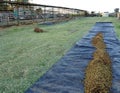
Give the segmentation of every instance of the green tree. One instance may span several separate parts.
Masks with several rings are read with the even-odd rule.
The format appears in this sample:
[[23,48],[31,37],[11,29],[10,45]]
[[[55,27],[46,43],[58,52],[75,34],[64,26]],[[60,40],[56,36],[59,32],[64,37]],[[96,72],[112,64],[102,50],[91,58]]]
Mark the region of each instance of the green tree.
[[114,11],[117,18],[117,13],[119,12],[119,8],[115,8]]

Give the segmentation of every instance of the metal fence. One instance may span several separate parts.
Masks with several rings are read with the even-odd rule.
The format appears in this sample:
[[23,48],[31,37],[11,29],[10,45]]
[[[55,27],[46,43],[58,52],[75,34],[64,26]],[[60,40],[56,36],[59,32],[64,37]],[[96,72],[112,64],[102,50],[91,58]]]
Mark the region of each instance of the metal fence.
[[5,26],[14,25],[25,24],[36,23],[53,22],[59,22],[72,19],[78,17],[85,16],[86,11],[84,10],[77,9],[64,7],[54,6],[44,5],[29,3],[22,2],[8,1],[0,1],[0,26]]

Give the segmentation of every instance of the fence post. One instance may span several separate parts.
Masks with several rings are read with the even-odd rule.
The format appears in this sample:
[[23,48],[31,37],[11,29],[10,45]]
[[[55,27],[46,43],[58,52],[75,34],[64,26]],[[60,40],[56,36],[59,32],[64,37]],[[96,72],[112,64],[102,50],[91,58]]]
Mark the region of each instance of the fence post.
[[9,26],[9,13],[7,16],[7,26]]
[[19,6],[17,1],[17,25],[21,24],[20,23],[19,16]]
[[46,20],[46,6],[44,6],[44,23]]

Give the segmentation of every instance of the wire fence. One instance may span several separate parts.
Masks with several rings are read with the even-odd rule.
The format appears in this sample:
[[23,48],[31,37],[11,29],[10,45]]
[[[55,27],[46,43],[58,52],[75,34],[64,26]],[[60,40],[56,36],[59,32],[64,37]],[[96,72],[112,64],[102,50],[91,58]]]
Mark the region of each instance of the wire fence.
[[15,25],[26,24],[37,23],[54,22],[59,22],[72,19],[78,17],[85,16],[86,12],[87,11],[73,8],[62,7],[56,6],[43,5],[30,3],[21,2],[9,1],[8,1],[0,1],[0,26],[8,26]]

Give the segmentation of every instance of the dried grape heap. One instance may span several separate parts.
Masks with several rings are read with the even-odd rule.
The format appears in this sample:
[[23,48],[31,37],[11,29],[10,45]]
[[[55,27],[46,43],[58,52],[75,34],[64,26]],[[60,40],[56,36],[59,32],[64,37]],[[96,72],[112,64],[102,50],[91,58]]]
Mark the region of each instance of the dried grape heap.
[[45,32],[43,30],[37,27],[35,29],[34,27],[34,32],[40,33]]
[[93,60],[90,61],[85,71],[85,76],[84,85],[85,93],[109,93],[112,83],[112,77],[111,62],[109,55],[106,50],[106,46],[104,42],[103,35],[102,33],[98,33],[94,38],[93,36],[92,43],[93,45],[96,49],[94,53],[93,54]]

